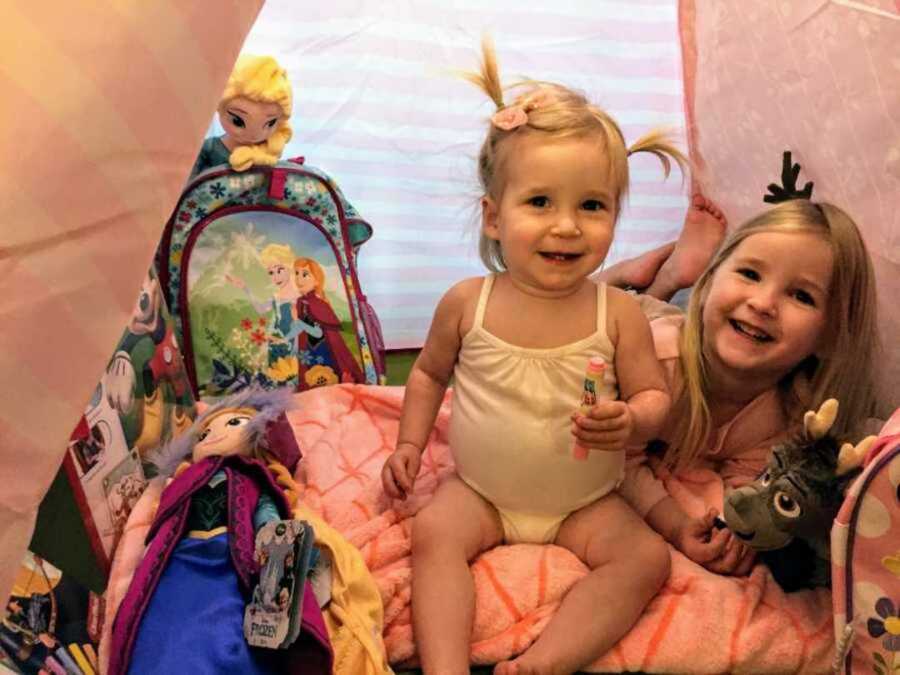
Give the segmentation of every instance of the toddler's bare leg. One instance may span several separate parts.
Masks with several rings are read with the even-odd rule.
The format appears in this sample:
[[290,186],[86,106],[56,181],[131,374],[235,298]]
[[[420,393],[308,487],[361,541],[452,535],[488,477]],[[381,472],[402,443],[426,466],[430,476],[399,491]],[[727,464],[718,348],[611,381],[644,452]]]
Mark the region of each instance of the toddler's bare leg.
[[591,572],[572,587],[563,600],[559,610],[533,645],[517,659],[496,665],[495,675],[546,673],[571,673],[586,666],[609,650],[631,627],[668,578],[670,567],[670,554],[667,546],[617,494],[611,494],[569,516],[563,523],[555,543],[572,551],[591,568]]
[[441,484],[431,501],[416,516],[413,524],[412,547],[413,574],[412,587],[412,615],[416,644],[424,673],[448,675],[469,673],[469,654],[474,611],[474,586],[468,562],[480,553],[500,543],[502,536],[502,526],[497,510],[455,475]]

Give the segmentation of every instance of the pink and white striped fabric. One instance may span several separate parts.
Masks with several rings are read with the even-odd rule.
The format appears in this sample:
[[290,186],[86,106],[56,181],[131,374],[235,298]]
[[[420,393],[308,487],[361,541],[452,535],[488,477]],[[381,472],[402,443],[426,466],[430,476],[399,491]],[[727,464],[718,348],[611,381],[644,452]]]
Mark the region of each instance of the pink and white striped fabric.
[[0,127],[2,225],[0,229],[0,524],[0,594],[5,599],[31,534],[36,510],[60,464],[67,442],[122,332],[163,227],[186,178],[241,43],[261,7],[262,0],[223,4],[214,0],[135,3],[5,3],[0,31],[5,56],[0,61],[0,88],[4,93],[4,122]]
[[[483,272],[477,254],[478,193],[474,162],[493,106],[476,88],[454,75],[454,70],[477,68],[481,35],[486,32],[495,39],[503,81],[511,82],[522,76],[552,80],[580,89],[619,120],[629,143],[655,126],[674,126],[677,139],[683,126],[683,98],[676,0],[562,0],[550,3],[526,3],[509,0],[436,0],[414,3],[387,3],[374,0],[338,0],[300,5],[289,0],[268,0],[244,46],[245,52],[273,54],[288,71],[295,89],[294,136],[284,155],[304,155],[309,163],[327,170],[376,231],[360,254],[360,282],[381,319],[388,348],[420,347],[439,297],[458,279]],[[624,211],[610,263],[674,238],[682,225],[687,199],[678,173],[664,183],[658,161],[639,157],[634,160],[630,207]]]

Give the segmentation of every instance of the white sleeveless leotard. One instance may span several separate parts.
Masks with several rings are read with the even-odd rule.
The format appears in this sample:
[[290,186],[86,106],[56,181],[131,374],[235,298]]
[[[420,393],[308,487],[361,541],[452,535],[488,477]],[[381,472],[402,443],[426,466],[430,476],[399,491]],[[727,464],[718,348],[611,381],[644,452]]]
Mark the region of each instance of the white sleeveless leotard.
[[624,474],[624,452],[590,451],[587,461],[574,460],[571,414],[579,405],[588,358],[600,355],[607,364],[601,398],[617,398],[613,348],[606,331],[606,284],[597,285],[597,332],[573,343],[549,349],[521,348],[497,338],[483,327],[484,314],[495,277],[484,278],[473,325],[463,339],[455,370],[449,434],[450,447],[459,477],[496,507],[503,523],[505,542],[552,543],[565,516],[601,498],[617,487]]

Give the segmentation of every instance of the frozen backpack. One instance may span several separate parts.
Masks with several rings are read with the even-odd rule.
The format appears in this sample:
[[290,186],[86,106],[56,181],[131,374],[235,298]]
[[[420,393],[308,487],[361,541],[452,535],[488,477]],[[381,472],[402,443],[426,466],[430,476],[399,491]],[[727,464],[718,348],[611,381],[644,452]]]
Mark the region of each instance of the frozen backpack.
[[379,384],[384,382],[384,350],[379,322],[360,287],[356,265],[359,247],[372,236],[372,227],[360,217],[328,174],[303,164],[303,158],[237,173],[225,165],[198,174],[187,186],[164,231],[157,257],[159,276],[183,346],[186,370],[196,396],[219,396],[256,384],[269,388],[288,387],[300,391],[319,386],[344,382]]
[[884,426],[878,438],[865,456],[864,469],[851,486],[835,521],[832,531],[832,581],[835,618],[834,623],[837,647],[834,668],[834,673],[892,675],[900,674],[900,409]]

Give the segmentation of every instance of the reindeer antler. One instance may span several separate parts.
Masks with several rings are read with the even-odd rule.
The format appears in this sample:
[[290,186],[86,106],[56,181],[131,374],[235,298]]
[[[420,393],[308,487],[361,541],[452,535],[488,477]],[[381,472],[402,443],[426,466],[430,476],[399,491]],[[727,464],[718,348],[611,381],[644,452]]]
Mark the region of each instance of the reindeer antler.
[[815,440],[824,437],[832,426],[837,415],[839,403],[836,399],[831,398],[823,402],[817,412],[809,411],[804,414],[804,430],[806,434],[811,440]]
[[848,442],[843,444],[839,453],[836,471],[836,475],[840,476],[861,465],[866,455],[877,438],[874,434],[863,439],[855,446]]

